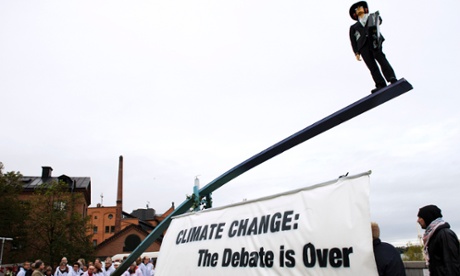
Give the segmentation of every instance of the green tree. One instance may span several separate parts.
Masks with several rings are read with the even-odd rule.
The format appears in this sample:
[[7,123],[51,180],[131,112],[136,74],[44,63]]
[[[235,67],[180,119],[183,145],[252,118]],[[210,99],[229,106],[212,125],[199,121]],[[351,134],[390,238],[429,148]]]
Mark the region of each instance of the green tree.
[[23,176],[18,172],[4,172],[3,164],[0,161],[0,236],[13,238],[12,245],[14,249],[9,252],[8,256],[5,255],[4,261],[9,262],[16,261],[16,258],[20,256],[27,246],[27,228],[24,226],[28,218],[28,205],[18,199],[23,189],[21,178]]
[[406,246],[403,257],[402,256],[403,261],[424,261],[423,251],[423,247],[420,245],[415,245],[409,242]]
[[65,182],[52,182],[43,184],[35,190],[35,194],[30,201],[30,218],[28,221],[30,238],[34,240],[29,247],[32,254],[35,258],[41,258],[47,263],[51,264],[58,263],[61,258],[65,256],[70,260],[75,260],[79,258],[90,258],[94,250],[91,243],[91,235],[88,235],[89,217],[83,217],[81,212],[76,212],[77,208],[81,207],[84,199],[82,194],[73,192]]

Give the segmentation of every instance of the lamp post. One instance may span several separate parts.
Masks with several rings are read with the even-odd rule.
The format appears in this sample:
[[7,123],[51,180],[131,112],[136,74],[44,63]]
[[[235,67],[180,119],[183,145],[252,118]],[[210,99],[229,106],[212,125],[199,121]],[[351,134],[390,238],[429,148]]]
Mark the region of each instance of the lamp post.
[[0,255],[0,268],[2,264],[3,253],[4,245],[6,240],[13,240],[12,238],[2,237],[0,237],[0,238],[2,241],[2,243]]

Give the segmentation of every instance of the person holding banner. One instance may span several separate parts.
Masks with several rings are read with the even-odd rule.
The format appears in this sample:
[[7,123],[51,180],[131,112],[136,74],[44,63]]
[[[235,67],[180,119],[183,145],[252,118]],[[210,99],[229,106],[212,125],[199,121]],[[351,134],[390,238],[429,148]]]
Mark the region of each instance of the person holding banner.
[[380,230],[378,224],[372,221],[371,226],[372,231],[373,245],[374,255],[379,275],[380,276],[406,276],[404,265],[400,256],[400,254],[394,246],[388,243],[381,242],[380,237]]
[[[352,5],[349,11],[351,18],[357,22],[350,27],[350,37],[352,48],[357,60],[361,61],[361,55],[369,70],[375,83],[376,88],[370,91],[374,93],[383,88],[387,85],[385,79],[389,82],[394,84],[397,80],[394,71],[382,50],[382,44],[384,39],[379,30],[379,26],[381,23],[381,18],[378,12],[370,14],[369,13],[367,2],[361,1]],[[385,77],[384,80],[377,63],[378,62]]]
[[423,238],[425,258],[430,272],[430,276],[439,276],[443,275],[456,276],[460,276],[460,244],[457,235],[450,229],[450,225],[442,219],[441,209],[440,209],[435,205],[428,205],[419,209],[417,221],[425,231]]

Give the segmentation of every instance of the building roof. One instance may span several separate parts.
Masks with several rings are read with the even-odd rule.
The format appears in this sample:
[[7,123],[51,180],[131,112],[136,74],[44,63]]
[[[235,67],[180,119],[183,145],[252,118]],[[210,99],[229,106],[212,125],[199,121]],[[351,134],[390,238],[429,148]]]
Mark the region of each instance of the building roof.
[[65,175],[62,175],[58,177],[51,177],[44,179],[42,177],[36,176],[23,176],[21,180],[23,184],[23,188],[26,189],[35,189],[41,185],[45,183],[49,183],[55,181],[63,180],[66,182],[64,179],[69,179],[73,182],[75,183],[75,188],[80,189],[87,189],[90,187],[91,183],[91,178],[89,177],[69,177]]
[[91,203],[91,177],[70,177],[66,175],[62,175],[54,178],[51,174],[53,169],[47,166],[42,166],[42,176],[22,176],[21,180],[23,184],[23,188],[25,192],[32,192],[39,187],[46,184],[50,183],[54,181],[62,181],[68,184],[71,191],[76,190],[83,193],[88,207]]
[[156,227],[150,224],[150,223],[139,218],[134,215],[130,214],[126,212],[122,211],[123,218],[134,218],[138,219],[139,225],[142,229],[146,231],[150,231],[154,229]]
[[[118,239],[121,236],[132,229],[133,229],[144,236],[145,238],[149,233],[149,231],[146,231],[143,227],[139,225],[132,224],[124,228],[120,231],[116,233],[112,236],[102,242],[98,245],[97,244],[97,249],[99,249]],[[158,239],[158,240],[160,243],[163,239],[163,235],[161,235]]]

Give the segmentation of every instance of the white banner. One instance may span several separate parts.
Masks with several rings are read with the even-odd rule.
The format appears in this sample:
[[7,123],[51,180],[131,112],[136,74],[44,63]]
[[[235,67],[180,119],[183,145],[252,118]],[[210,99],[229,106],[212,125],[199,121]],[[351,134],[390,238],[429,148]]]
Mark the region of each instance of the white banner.
[[157,264],[155,276],[196,275],[312,275],[378,275],[373,252],[369,206],[369,173],[343,178],[310,187],[256,200],[179,216],[174,218],[163,241]]

